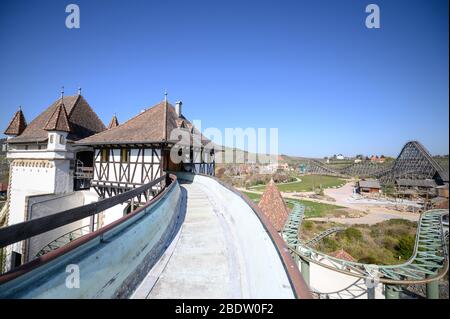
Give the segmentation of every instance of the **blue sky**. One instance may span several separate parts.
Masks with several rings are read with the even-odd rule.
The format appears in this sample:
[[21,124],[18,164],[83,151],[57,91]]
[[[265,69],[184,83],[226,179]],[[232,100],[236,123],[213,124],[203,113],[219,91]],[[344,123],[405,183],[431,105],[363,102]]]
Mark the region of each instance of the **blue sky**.
[[[202,119],[202,127],[279,127],[279,152],[302,156],[373,154],[397,155],[405,142],[418,139],[434,154],[448,154],[449,145],[448,0],[369,1],[351,0],[270,1],[200,0],[180,1],[0,1],[0,126],[3,130],[18,106],[22,105],[28,122],[59,96],[60,86],[65,85],[66,94],[74,94],[78,86],[83,87],[83,94],[106,124],[115,112],[121,122],[163,99],[163,90],[168,89],[169,101],[184,100],[184,114],[191,119]],[[377,3],[381,11],[381,29],[366,29],[364,22],[366,17],[365,8],[368,3]],[[67,29],[65,7],[70,3],[78,3],[81,13],[81,29]]]

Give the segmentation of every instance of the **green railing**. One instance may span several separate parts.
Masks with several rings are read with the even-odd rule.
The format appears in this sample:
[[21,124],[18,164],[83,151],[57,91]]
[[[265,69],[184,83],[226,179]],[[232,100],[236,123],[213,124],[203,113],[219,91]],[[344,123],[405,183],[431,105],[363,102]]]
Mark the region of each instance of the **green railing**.
[[409,260],[404,263],[396,265],[380,265],[366,264],[339,259],[318,251],[303,243],[298,238],[298,234],[304,213],[304,208],[300,203],[293,202],[294,207],[287,221],[282,234],[289,247],[294,258],[307,262],[311,262],[326,268],[355,277],[371,279],[375,279],[382,283],[393,285],[403,285],[423,283],[428,283],[442,278],[448,272],[448,247],[447,245],[448,233],[444,233],[443,226],[443,217],[448,214],[448,210],[438,209],[426,211],[421,215],[418,226],[414,250],[413,254]]

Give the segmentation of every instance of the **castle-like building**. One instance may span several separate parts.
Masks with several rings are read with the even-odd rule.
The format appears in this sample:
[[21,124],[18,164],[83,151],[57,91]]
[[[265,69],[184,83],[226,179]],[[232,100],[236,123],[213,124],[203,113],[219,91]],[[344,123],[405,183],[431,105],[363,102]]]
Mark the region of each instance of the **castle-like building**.
[[[174,107],[169,103],[166,95],[163,101],[147,109],[120,125],[115,114],[107,128],[79,91],[75,96],[62,96],[28,124],[21,108],[16,112],[4,133],[7,137],[7,157],[10,163],[8,198],[6,206],[6,224],[10,225],[41,217],[110,197],[153,181],[169,171],[189,171],[214,175],[214,148],[210,147],[211,143],[198,132],[190,121],[182,115],[182,103],[178,101]],[[159,191],[158,185],[149,194],[132,202],[114,206],[108,211],[40,235],[8,247],[6,263],[4,269],[9,270],[42,254],[44,248],[51,249],[54,241],[62,236],[69,234],[83,234],[115,221],[136,207],[142,205]],[[188,140],[180,143],[180,135],[188,136]],[[174,161],[174,152],[181,160],[180,162]]]

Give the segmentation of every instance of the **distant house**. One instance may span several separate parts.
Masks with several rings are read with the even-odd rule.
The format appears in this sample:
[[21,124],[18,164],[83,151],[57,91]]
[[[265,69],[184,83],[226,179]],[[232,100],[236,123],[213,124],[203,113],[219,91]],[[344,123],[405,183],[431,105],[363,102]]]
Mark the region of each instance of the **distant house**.
[[338,250],[329,254],[331,256],[338,259],[345,260],[351,262],[356,262],[357,260],[347,252],[343,249],[339,249],[341,250]]
[[354,161],[354,163],[361,163],[362,161],[362,159],[358,158],[357,157]]
[[430,179],[424,179],[420,180],[410,179],[398,179],[394,182],[399,193],[402,193],[406,195],[413,195],[421,193],[431,195],[433,196],[438,195],[436,187],[438,186],[435,181],[436,180]]
[[272,174],[276,172],[278,168],[278,164],[276,163],[271,163],[264,165],[260,165],[259,168],[259,173],[262,174]]
[[344,160],[345,158],[342,154],[338,154],[336,157],[336,159],[340,160]]
[[378,180],[359,180],[361,181],[357,182],[357,192],[360,193],[379,193],[381,190],[381,186]]
[[373,155],[370,157],[370,161],[373,163],[380,163],[380,164],[385,162],[386,159],[384,155],[379,156],[377,155]]

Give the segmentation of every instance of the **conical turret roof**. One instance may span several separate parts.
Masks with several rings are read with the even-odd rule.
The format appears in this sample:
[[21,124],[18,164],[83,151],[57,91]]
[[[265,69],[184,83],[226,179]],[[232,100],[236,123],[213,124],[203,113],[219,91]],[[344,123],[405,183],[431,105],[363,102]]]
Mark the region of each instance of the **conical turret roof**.
[[283,228],[285,224],[288,217],[289,213],[288,209],[282,197],[280,192],[272,179],[269,183],[258,205],[261,210],[266,216],[272,224],[276,230],[280,232]]

